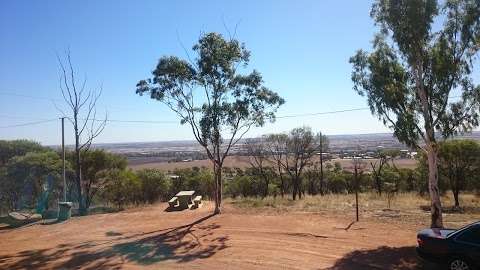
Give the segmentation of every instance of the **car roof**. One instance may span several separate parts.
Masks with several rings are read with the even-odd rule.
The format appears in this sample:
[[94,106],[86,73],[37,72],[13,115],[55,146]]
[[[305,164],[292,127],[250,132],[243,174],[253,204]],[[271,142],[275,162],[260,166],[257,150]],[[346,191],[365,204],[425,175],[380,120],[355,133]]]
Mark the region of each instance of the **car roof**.
[[457,235],[461,232],[470,229],[468,228],[476,227],[480,227],[480,221],[476,221],[476,222],[471,223],[462,227],[447,235],[447,237],[451,237]]

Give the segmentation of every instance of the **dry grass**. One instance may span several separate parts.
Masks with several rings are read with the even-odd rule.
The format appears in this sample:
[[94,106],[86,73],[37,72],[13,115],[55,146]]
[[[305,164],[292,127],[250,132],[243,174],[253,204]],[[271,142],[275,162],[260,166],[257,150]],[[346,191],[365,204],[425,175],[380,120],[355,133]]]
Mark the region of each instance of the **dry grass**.
[[[355,213],[355,198],[354,194],[331,194],[323,196],[308,196],[300,200],[293,201],[290,197],[280,198],[282,197],[268,197],[264,199],[256,198],[239,198],[226,201],[244,212],[260,211],[272,214],[278,214],[296,212],[310,212],[341,216],[351,216],[353,220]],[[389,209],[386,196],[380,196],[375,193],[359,193],[360,219],[371,218],[388,222],[399,223],[403,224],[407,223],[420,226],[428,226],[430,222],[429,205],[430,205],[429,198],[425,196],[422,197],[415,193],[401,193],[396,195],[391,202],[391,206]],[[454,228],[459,227],[466,223],[480,220],[480,196],[472,194],[465,194],[461,195],[460,209],[453,209],[454,202],[453,198],[450,194],[446,194],[442,198],[445,226]]]

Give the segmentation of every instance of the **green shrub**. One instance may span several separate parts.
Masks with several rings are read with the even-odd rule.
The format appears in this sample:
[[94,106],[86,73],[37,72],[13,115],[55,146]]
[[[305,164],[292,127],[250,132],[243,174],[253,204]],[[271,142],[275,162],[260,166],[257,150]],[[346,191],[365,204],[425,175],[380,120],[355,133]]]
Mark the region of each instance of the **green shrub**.
[[114,204],[121,210],[126,204],[137,203],[141,202],[141,191],[142,185],[139,177],[135,173],[130,170],[112,170],[108,172],[106,176],[108,179],[104,188],[102,191],[101,197]]
[[164,201],[169,199],[170,181],[166,177],[162,171],[155,169],[144,169],[136,172],[139,179],[141,187],[140,195],[143,202],[153,203],[159,199]]

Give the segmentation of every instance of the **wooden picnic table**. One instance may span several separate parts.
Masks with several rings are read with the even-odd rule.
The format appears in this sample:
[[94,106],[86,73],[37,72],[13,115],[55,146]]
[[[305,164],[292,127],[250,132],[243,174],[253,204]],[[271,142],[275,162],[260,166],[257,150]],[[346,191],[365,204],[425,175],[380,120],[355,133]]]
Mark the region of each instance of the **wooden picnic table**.
[[180,208],[184,209],[189,207],[189,205],[193,203],[192,200],[193,194],[194,196],[195,191],[181,191],[174,195],[178,198],[179,206]]

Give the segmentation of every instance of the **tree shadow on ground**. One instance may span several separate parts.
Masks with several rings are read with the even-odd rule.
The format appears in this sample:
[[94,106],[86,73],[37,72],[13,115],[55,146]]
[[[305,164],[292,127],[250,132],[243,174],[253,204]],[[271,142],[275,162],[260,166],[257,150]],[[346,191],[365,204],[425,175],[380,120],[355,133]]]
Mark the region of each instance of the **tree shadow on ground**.
[[[114,245],[111,249],[114,253],[122,255],[125,259],[141,264],[146,265],[168,260],[175,261],[181,263],[210,257],[220,250],[227,248],[226,243],[229,237],[223,236],[212,238],[208,237],[214,234],[211,232],[221,226],[213,224],[195,227],[194,226],[213,216],[213,214],[191,223],[183,226],[173,228],[163,232],[154,234],[131,242],[122,243]],[[197,236],[196,231],[202,232]]]
[[79,268],[90,269],[120,269],[124,263],[129,262],[142,265],[148,265],[166,261],[182,263],[210,257],[219,251],[227,248],[228,237],[224,236],[214,237],[214,230],[221,227],[215,223],[204,225],[199,225],[214,215],[210,215],[185,225],[150,232],[124,236],[120,235],[112,240],[102,241],[89,241],[77,244],[62,244],[52,249],[42,249],[23,251],[12,255],[0,256],[0,269],[75,269]]
[[383,246],[375,249],[365,250],[357,250],[349,253],[343,257],[337,260],[333,267],[327,269],[330,270],[362,270],[373,269],[406,270],[434,270],[443,269],[443,268],[435,264],[424,262],[416,256],[415,247],[410,246],[406,247],[398,247],[400,248]]

